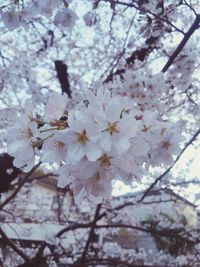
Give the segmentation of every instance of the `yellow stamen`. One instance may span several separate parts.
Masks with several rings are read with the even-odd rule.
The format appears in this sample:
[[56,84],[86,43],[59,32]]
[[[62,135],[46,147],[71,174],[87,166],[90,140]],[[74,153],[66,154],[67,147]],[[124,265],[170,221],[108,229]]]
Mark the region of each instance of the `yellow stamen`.
[[163,142],[162,148],[163,148],[167,150],[169,149],[172,144],[169,142],[169,140],[165,142]]
[[77,137],[77,142],[83,145],[88,141],[88,137],[87,136],[85,128],[82,132],[83,133],[76,133]]
[[144,125],[142,131],[143,132],[147,132],[151,127],[152,126],[146,127],[148,126]]
[[106,169],[108,169],[112,164],[111,159],[113,158],[105,154],[100,158],[101,163],[102,164],[100,165]]
[[109,121],[107,131],[112,135],[114,133],[119,132],[117,128],[117,122],[111,123]]

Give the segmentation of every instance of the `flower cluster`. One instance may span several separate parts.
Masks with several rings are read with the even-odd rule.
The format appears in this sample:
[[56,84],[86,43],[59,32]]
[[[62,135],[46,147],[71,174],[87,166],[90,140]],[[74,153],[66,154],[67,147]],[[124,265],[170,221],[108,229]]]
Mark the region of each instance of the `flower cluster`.
[[16,6],[14,3],[10,4],[9,9],[3,10],[0,14],[5,27],[12,30],[20,26],[26,26],[28,22],[39,14],[45,16],[52,17],[52,21],[53,21],[55,25],[60,25],[69,29],[72,29],[78,17],[72,9],[68,8],[69,4],[73,1],[69,0],[64,1],[64,3],[60,0],[45,0],[41,1],[37,0],[32,3],[33,4],[27,3],[23,3],[23,7],[21,9],[19,3]]
[[[1,18],[3,22],[5,27],[11,30],[21,26],[27,26],[27,23],[33,19],[38,17],[38,14],[43,16],[50,17],[52,22],[57,26],[61,26],[67,28],[65,29],[71,30],[74,26],[78,17],[76,13],[72,10],[70,5],[72,2],[72,0],[67,0],[63,1],[59,0],[47,0],[39,1],[41,0],[36,0],[32,3],[28,2],[27,3],[23,1],[23,5],[21,7],[19,1],[16,3],[10,3],[8,8],[3,7],[0,11]],[[95,15],[92,11],[88,11],[83,17],[84,22],[86,26],[91,26],[96,23],[96,19]]]
[[144,111],[138,108],[137,102],[129,97],[116,94],[107,89],[100,89],[96,92],[88,91],[85,95],[85,99],[77,104],[72,105],[72,101],[66,95],[52,94],[44,108],[44,119],[34,114],[34,109],[27,100],[24,113],[13,128],[9,130],[8,135],[11,140],[7,151],[15,158],[14,164],[18,167],[23,167],[25,171],[31,170],[35,162],[35,155],[40,156],[42,162],[53,163],[57,163],[59,167],[57,171],[59,176],[58,187],[64,187],[69,186],[73,191],[76,201],[80,201],[83,197],[87,196],[97,203],[110,196],[111,196],[112,181],[118,179],[130,185],[134,179],[140,179],[145,173],[151,165],[156,166],[163,164],[169,164],[173,161],[173,157],[179,150],[176,139],[168,122],[161,120],[157,112],[148,110]]

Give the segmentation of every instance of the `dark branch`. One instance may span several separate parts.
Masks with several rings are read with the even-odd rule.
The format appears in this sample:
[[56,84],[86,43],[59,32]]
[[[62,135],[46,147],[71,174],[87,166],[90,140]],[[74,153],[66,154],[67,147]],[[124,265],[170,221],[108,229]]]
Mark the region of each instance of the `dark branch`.
[[1,155],[0,153],[0,169],[1,167],[0,174],[0,193],[6,192],[10,190],[12,181],[17,178],[20,173],[22,173],[22,171],[14,166],[13,163],[14,158],[10,156],[10,155],[6,153],[2,153]]
[[96,210],[94,217],[94,219],[92,223],[91,222],[91,227],[87,241],[82,255],[81,260],[82,261],[84,261],[85,257],[86,257],[90,244],[92,241],[92,240],[94,233],[97,221],[98,221],[98,217],[100,212],[101,206],[101,204],[98,204]]
[[[132,53],[127,59],[126,57],[126,63],[128,67],[133,66],[136,60],[143,62],[147,59],[151,52],[156,48],[157,48],[161,35],[155,36],[154,37],[152,33],[152,36],[150,36],[146,39],[143,47],[139,48]],[[125,69],[119,69],[114,72],[112,70],[104,81],[104,83],[106,83],[112,81],[115,75],[122,75],[125,71]],[[155,22],[154,28],[161,29],[159,30],[164,31],[164,24],[160,16],[156,16],[158,17],[156,21]],[[133,3],[126,3],[118,1],[115,1],[115,4],[120,4],[137,9],[137,10],[141,11],[139,7]],[[157,8],[160,8],[162,4],[162,2],[160,2],[157,4]],[[109,2],[111,0],[104,0]],[[161,16],[162,14],[162,10],[160,14]],[[153,14],[151,13],[151,15],[155,15]],[[148,11],[145,12],[149,13]]]
[[175,59],[182,50],[194,32],[199,28],[200,18],[200,14],[198,15],[197,15],[195,20],[189,29],[184,36],[182,40],[179,45],[178,45],[176,49],[170,57],[166,64],[165,65],[162,70],[162,71],[164,74],[173,63]]
[[57,60],[54,62],[55,66],[55,70],[56,68],[57,75],[62,91],[62,93],[67,93],[67,94],[71,99],[71,93],[70,86],[69,82],[67,69],[68,69],[67,65],[62,62],[64,61],[58,60]]
[[34,267],[33,263],[32,262],[27,255],[16,246],[7,236],[1,228],[0,226],[0,234],[2,238],[6,245],[13,249],[16,253],[22,257],[26,263],[28,263],[30,267]]
[[71,225],[64,228],[56,234],[56,237],[60,237],[65,233],[69,231],[70,231],[82,228],[82,229],[86,228],[90,228],[91,227],[91,223],[81,223],[83,224],[79,223],[75,223]]

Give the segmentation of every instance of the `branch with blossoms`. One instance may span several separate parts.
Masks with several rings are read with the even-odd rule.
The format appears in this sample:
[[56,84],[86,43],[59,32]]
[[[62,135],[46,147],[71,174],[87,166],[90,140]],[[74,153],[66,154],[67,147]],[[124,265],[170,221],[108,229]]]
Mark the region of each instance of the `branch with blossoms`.
[[142,202],[152,189],[167,175],[179,160],[188,147],[197,139],[200,134],[200,129],[198,129],[198,130],[192,137],[185,145],[183,149],[182,149],[180,153],[177,157],[174,162],[165,172],[155,179],[155,180],[148,188],[144,193],[140,200],[138,201],[141,202]]
[[[152,8],[153,7],[149,6],[148,7],[149,1],[138,1],[136,0],[131,2],[127,2],[112,0],[99,0],[98,3],[103,2],[108,2],[113,10],[115,10],[116,6],[124,6],[129,8],[133,8],[137,10],[143,14],[151,15],[155,19],[159,22],[163,22],[170,26],[176,31],[180,33],[185,34],[184,31],[179,28],[173,23],[168,19],[167,14],[166,12],[165,14],[164,1],[158,1],[154,7],[154,11],[153,13]],[[184,4],[180,2],[176,4],[176,7],[183,5]],[[190,9],[197,15],[197,14],[194,9],[190,5]]]
[[200,14],[198,14],[188,30],[185,34],[183,38],[173,53],[170,57],[166,64],[165,65],[162,70],[162,72],[166,72],[168,69],[173,63],[175,59],[179,54],[182,50],[188,41],[191,37],[194,32],[198,29],[199,29],[200,25]]
[[[158,47],[160,39],[162,35],[166,30],[165,24],[161,23],[160,19],[154,21],[150,20],[150,24],[148,18],[146,22],[146,26],[147,30],[150,26],[150,28],[159,30],[160,34],[155,35],[153,29],[151,34],[146,38],[144,45],[133,52],[130,56],[125,59],[126,61],[127,66],[130,67],[134,65],[137,60],[144,62],[148,57],[153,50]],[[106,83],[111,81],[114,79],[115,75],[120,75],[120,77],[122,77],[125,71],[125,69],[117,69],[114,73],[113,71],[114,67],[110,72],[107,77],[104,81]],[[124,5],[130,8],[133,8],[139,11],[140,11],[140,8],[134,4],[128,4],[124,3]],[[115,2],[114,0],[113,4],[116,5],[121,4],[121,2]],[[159,10],[160,4],[160,3],[159,2],[156,6]],[[144,12],[149,12],[149,10],[148,10]],[[162,16],[162,10],[160,15]],[[158,14],[157,17],[159,17],[160,18]]]
[[[42,162],[50,162],[62,163],[56,172],[58,175],[58,187],[62,188],[69,186],[73,192],[76,202],[81,201],[83,197],[87,196],[98,204],[111,195],[111,182],[115,179],[120,179],[127,183],[131,183],[134,179],[138,180],[151,165],[168,164],[173,162],[173,154],[179,151],[177,139],[173,134],[173,127],[167,122],[161,119],[156,112],[143,111],[138,108],[137,102],[134,102],[126,96],[121,96],[102,88],[95,93],[87,92],[85,96],[85,100],[72,108],[70,106],[73,102],[65,95],[61,96],[55,93],[50,96],[49,100],[44,109],[44,118],[34,115],[34,109],[29,100],[25,105],[25,112],[19,119],[16,125],[9,129],[9,133],[10,143],[8,147],[8,151],[14,158],[14,165],[19,168],[29,171],[35,164],[35,155],[39,156]],[[22,151],[19,156],[18,150]]]
[[[67,68],[64,61],[73,69],[71,61],[65,55],[63,60],[53,60],[63,95],[56,93],[39,97],[37,105],[29,99],[25,102],[24,111],[7,132],[8,153],[14,157],[14,165],[27,173],[7,199],[0,205],[1,209],[13,200],[26,182],[30,182],[41,179],[44,175],[29,179],[38,159],[55,170],[54,174],[58,179],[58,188],[72,192],[76,204],[80,204],[86,197],[97,206],[94,218],[86,217],[81,218],[80,222],[66,220],[70,224],[55,235],[51,245],[42,244],[37,252],[35,258],[44,259],[46,265],[48,259],[52,256],[58,266],[96,266],[100,265],[111,266],[135,266],[139,264],[131,254],[122,253],[122,247],[118,251],[119,257],[105,254],[108,247],[101,254],[93,239],[97,233],[106,229],[110,231],[109,238],[120,229],[127,229],[151,235],[160,240],[164,238],[194,246],[199,242],[198,238],[192,238],[188,231],[183,231],[185,225],[180,223],[181,229],[160,225],[158,221],[148,222],[144,225],[134,221],[134,214],[130,216],[131,210],[127,213],[126,208],[142,202],[154,187],[173,167],[187,148],[199,135],[199,130],[185,146],[183,150],[179,147],[183,140],[179,126],[174,123],[173,117],[169,112],[180,106],[180,102],[185,103],[181,92],[188,92],[188,100],[192,100],[185,79],[192,76],[195,65],[196,56],[192,49],[184,50],[185,45],[199,26],[199,15],[192,10],[197,18],[186,33],[177,27],[168,16],[177,6],[165,5],[164,1],[132,1],[131,3],[120,1],[95,1],[94,9],[103,2],[109,3],[113,13],[118,14],[118,7],[125,6],[126,10],[130,7],[136,10],[136,17],[130,16],[130,22],[122,25],[130,25],[125,38],[119,47],[109,46],[105,59],[108,64],[116,57],[116,63],[105,69],[112,69],[105,82],[92,85],[90,91],[73,88],[73,74],[70,85]],[[43,27],[41,18],[53,24],[54,31],[49,30],[51,25],[47,23],[44,27],[49,39],[45,38],[43,33],[38,35],[43,41],[44,47],[39,50],[35,45],[37,56],[42,56],[42,61],[46,62],[42,54],[49,56],[48,51],[50,47],[63,55],[63,45],[57,47],[58,43],[62,43],[64,37],[77,36],[65,33],[66,28],[70,32],[79,18],[72,9],[73,5],[72,1],[48,0],[36,1],[16,1],[11,7],[3,7],[1,14],[2,24],[12,31],[28,24],[33,25],[39,21],[39,28]],[[116,180],[120,180],[126,184],[132,186],[140,182],[142,178],[148,175],[151,170],[158,167],[166,169],[164,173],[156,179],[144,193],[140,200],[131,201],[103,210],[103,202],[111,199],[112,185]],[[161,73],[154,74],[156,70],[145,61],[158,60],[154,54],[162,55],[161,48],[166,35],[174,30],[184,35],[182,40],[168,60]],[[86,26],[90,27],[98,23],[98,17],[92,9],[84,15],[83,19]],[[131,33],[132,27],[139,18],[139,13],[145,20],[143,26],[136,28],[137,33],[141,38],[140,46],[136,47],[135,42],[138,36]],[[80,230],[86,233],[74,247],[69,235]],[[96,71],[101,64],[101,59],[96,63],[91,52],[92,71]],[[59,260],[61,255],[67,260],[71,257],[73,262],[67,263]],[[27,81],[31,87],[37,87],[29,78],[27,74]],[[59,207],[58,221],[63,224]],[[181,93],[177,97],[175,88],[179,88]],[[73,39],[70,47],[77,48]],[[2,80],[6,84],[7,75],[4,75]],[[11,245],[10,241],[2,234],[3,238]],[[170,66],[177,70],[172,74]],[[51,81],[45,88],[51,89]],[[4,56],[1,63],[6,67]],[[35,260],[31,257],[35,265],[40,265]],[[127,16],[121,8],[121,15]],[[27,261],[26,257],[22,253],[22,258]],[[51,250],[44,253],[44,248]],[[100,34],[102,28],[97,26]],[[65,235],[69,237],[66,244]],[[156,204],[150,201],[145,204]],[[97,49],[100,57],[101,49]],[[133,34],[133,40],[128,37]],[[128,51],[134,52],[128,56]],[[145,265],[142,257],[141,264]],[[20,266],[27,266],[26,262]],[[121,212],[122,216],[116,213]],[[114,21],[113,16],[110,21]]]
[[[155,16],[157,19],[156,24],[157,22],[157,26],[154,27],[159,27],[164,28],[164,24],[162,25],[159,21],[163,21],[167,24],[173,27],[179,32],[183,33],[184,37],[183,38],[175,50],[169,58],[165,65],[162,69],[162,71],[164,74],[173,63],[176,58],[180,53],[183,49],[186,44],[197,29],[199,29],[200,19],[200,15],[195,12],[196,17],[194,21],[191,25],[187,32],[185,33],[172,24],[168,19],[163,19],[159,14],[155,14],[146,8],[145,11],[151,15]],[[133,64],[135,61],[137,59],[143,62],[148,55],[155,49],[160,39],[160,35],[156,36],[151,35],[153,36],[148,37],[145,42],[145,47],[139,50],[134,51],[131,56],[126,59],[127,66],[128,65]],[[137,6],[137,4],[118,1],[102,0],[103,1],[112,3],[115,5],[123,5],[128,6],[128,7],[137,9],[141,12],[141,7]],[[125,69],[119,69],[114,73],[110,73],[104,82],[107,82],[112,81],[115,75],[120,75],[120,76],[124,73]],[[157,7],[159,10],[159,7],[160,3],[159,2]]]

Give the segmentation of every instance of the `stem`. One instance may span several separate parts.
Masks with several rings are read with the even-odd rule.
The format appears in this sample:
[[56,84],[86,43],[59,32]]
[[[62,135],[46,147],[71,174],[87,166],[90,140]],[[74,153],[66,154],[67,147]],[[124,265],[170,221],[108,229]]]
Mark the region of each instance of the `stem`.
[[40,133],[46,132],[54,130],[57,130],[59,128],[55,127],[51,127],[53,128],[43,129],[45,130],[40,130]]

